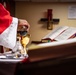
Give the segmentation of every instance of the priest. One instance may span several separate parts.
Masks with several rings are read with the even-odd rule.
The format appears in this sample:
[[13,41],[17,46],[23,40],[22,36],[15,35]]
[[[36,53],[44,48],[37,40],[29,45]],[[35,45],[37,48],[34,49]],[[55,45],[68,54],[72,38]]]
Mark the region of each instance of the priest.
[[25,26],[27,28],[26,31],[29,31],[30,26],[28,22],[27,21],[23,19],[19,19],[15,17],[12,17],[9,12],[9,11],[6,10],[4,6],[0,3],[0,45],[8,48],[13,49],[15,47],[16,43],[16,36],[17,38],[16,34],[17,36],[17,31],[18,25],[23,26]]

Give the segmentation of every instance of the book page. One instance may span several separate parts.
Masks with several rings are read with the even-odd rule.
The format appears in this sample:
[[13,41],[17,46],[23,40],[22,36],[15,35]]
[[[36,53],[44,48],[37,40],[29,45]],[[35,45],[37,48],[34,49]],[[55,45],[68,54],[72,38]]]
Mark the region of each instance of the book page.
[[61,34],[54,39],[58,41],[65,40],[66,40],[72,36],[75,35],[76,31],[76,28],[72,27],[69,27],[68,29]]
[[45,39],[48,38],[53,39],[59,35],[61,33],[68,28],[70,27],[67,26],[61,26],[55,29],[50,33],[43,38],[41,39]]

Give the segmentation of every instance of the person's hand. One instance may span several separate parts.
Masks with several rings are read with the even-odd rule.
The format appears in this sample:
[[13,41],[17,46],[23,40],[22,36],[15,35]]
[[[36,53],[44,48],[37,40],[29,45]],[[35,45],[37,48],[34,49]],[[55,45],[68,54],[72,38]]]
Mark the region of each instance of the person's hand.
[[26,27],[26,31],[29,31],[30,26],[28,22],[26,20],[22,19],[18,19],[18,25],[21,26],[25,26]]

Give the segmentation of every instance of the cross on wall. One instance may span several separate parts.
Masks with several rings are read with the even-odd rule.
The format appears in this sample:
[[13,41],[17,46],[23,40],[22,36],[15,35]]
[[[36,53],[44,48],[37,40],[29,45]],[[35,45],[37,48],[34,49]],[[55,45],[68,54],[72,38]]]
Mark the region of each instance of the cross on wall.
[[52,30],[53,28],[53,24],[56,23],[56,24],[59,23],[60,20],[58,19],[53,19],[53,15],[52,12],[53,10],[52,9],[48,9],[47,12],[47,18],[41,18],[40,21],[47,22],[47,28],[48,30]]

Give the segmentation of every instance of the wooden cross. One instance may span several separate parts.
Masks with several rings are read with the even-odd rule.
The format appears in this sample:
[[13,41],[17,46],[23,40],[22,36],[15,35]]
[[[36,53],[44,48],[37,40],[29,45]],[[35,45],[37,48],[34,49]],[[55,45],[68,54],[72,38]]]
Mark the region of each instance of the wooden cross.
[[53,19],[52,9],[48,9],[47,12],[47,18],[41,18],[40,22],[41,21],[47,22],[47,28],[48,30],[52,30],[53,28],[53,23],[59,23],[59,19]]

